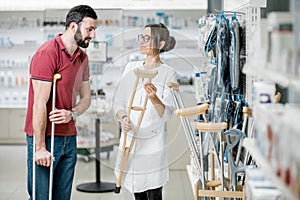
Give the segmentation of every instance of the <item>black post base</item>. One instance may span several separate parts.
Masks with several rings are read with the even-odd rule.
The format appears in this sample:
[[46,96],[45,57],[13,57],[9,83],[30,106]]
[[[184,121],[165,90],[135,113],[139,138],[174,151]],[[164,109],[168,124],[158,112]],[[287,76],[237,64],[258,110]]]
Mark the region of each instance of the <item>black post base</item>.
[[90,193],[98,193],[111,192],[115,190],[115,185],[114,183],[98,182],[93,182],[91,183],[86,183],[78,185],[77,186],[76,188],[78,191]]

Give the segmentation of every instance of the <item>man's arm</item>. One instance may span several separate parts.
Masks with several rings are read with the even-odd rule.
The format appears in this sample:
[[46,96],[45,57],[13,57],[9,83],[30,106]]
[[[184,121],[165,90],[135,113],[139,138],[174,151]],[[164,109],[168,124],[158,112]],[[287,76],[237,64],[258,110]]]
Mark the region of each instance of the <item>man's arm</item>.
[[91,97],[90,86],[89,81],[83,81],[79,92],[80,98],[79,102],[77,103],[75,107],[72,108],[72,110],[73,110],[79,115],[83,114],[89,107],[91,102]]
[[[91,101],[90,88],[89,81],[83,81],[79,92],[80,97],[80,101],[71,109],[76,112],[78,116],[82,114],[89,108]],[[61,124],[70,122],[72,119],[72,112],[71,110],[61,109],[56,109],[52,111],[51,110],[49,118],[51,122],[53,122],[56,124]]]
[[50,166],[51,162],[51,157],[50,153],[46,150],[45,137],[45,132],[47,124],[47,110],[46,105],[50,95],[51,90],[52,82],[43,81],[37,80],[32,80],[32,84],[34,93],[33,114],[32,120],[33,126],[33,131],[35,139],[36,147],[36,155],[34,159],[36,159],[37,164],[44,166]]

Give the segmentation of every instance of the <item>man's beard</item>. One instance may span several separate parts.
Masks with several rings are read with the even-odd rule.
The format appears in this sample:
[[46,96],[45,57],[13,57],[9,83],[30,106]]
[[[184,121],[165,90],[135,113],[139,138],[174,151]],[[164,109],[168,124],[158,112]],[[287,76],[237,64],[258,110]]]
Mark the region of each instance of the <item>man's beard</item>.
[[85,43],[85,40],[90,39],[92,38],[87,37],[84,39],[82,39],[82,35],[80,29],[78,29],[75,34],[74,37],[75,40],[78,46],[83,48],[87,48],[89,46],[89,42]]

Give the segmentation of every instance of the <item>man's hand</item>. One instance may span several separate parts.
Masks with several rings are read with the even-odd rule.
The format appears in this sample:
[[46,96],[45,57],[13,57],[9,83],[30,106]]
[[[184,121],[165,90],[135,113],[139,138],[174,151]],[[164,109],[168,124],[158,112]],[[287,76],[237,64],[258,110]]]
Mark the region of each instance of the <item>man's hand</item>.
[[56,124],[61,124],[70,122],[72,119],[71,115],[71,111],[70,110],[60,109],[56,109],[54,110],[49,113],[49,117],[50,121],[55,123]]
[[35,158],[34,158],[36,163],[41,166],[48,167],[50,167],[51,163],[51,156],[50,152],[45,149],[46,148],[40,148],[42,149],[37,149],[35,153]]

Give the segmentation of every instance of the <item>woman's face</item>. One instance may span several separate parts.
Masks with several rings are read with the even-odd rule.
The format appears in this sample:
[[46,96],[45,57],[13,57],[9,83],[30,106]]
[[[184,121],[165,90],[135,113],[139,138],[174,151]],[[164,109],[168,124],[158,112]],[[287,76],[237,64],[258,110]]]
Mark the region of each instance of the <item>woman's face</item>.
[[150,27],[146,27],[143,31],[141,35],[139,35],[139,39],[140,51],[141,54],[152,55],[153,55],[152,44],[153,44],[151,35],[151,31]]

